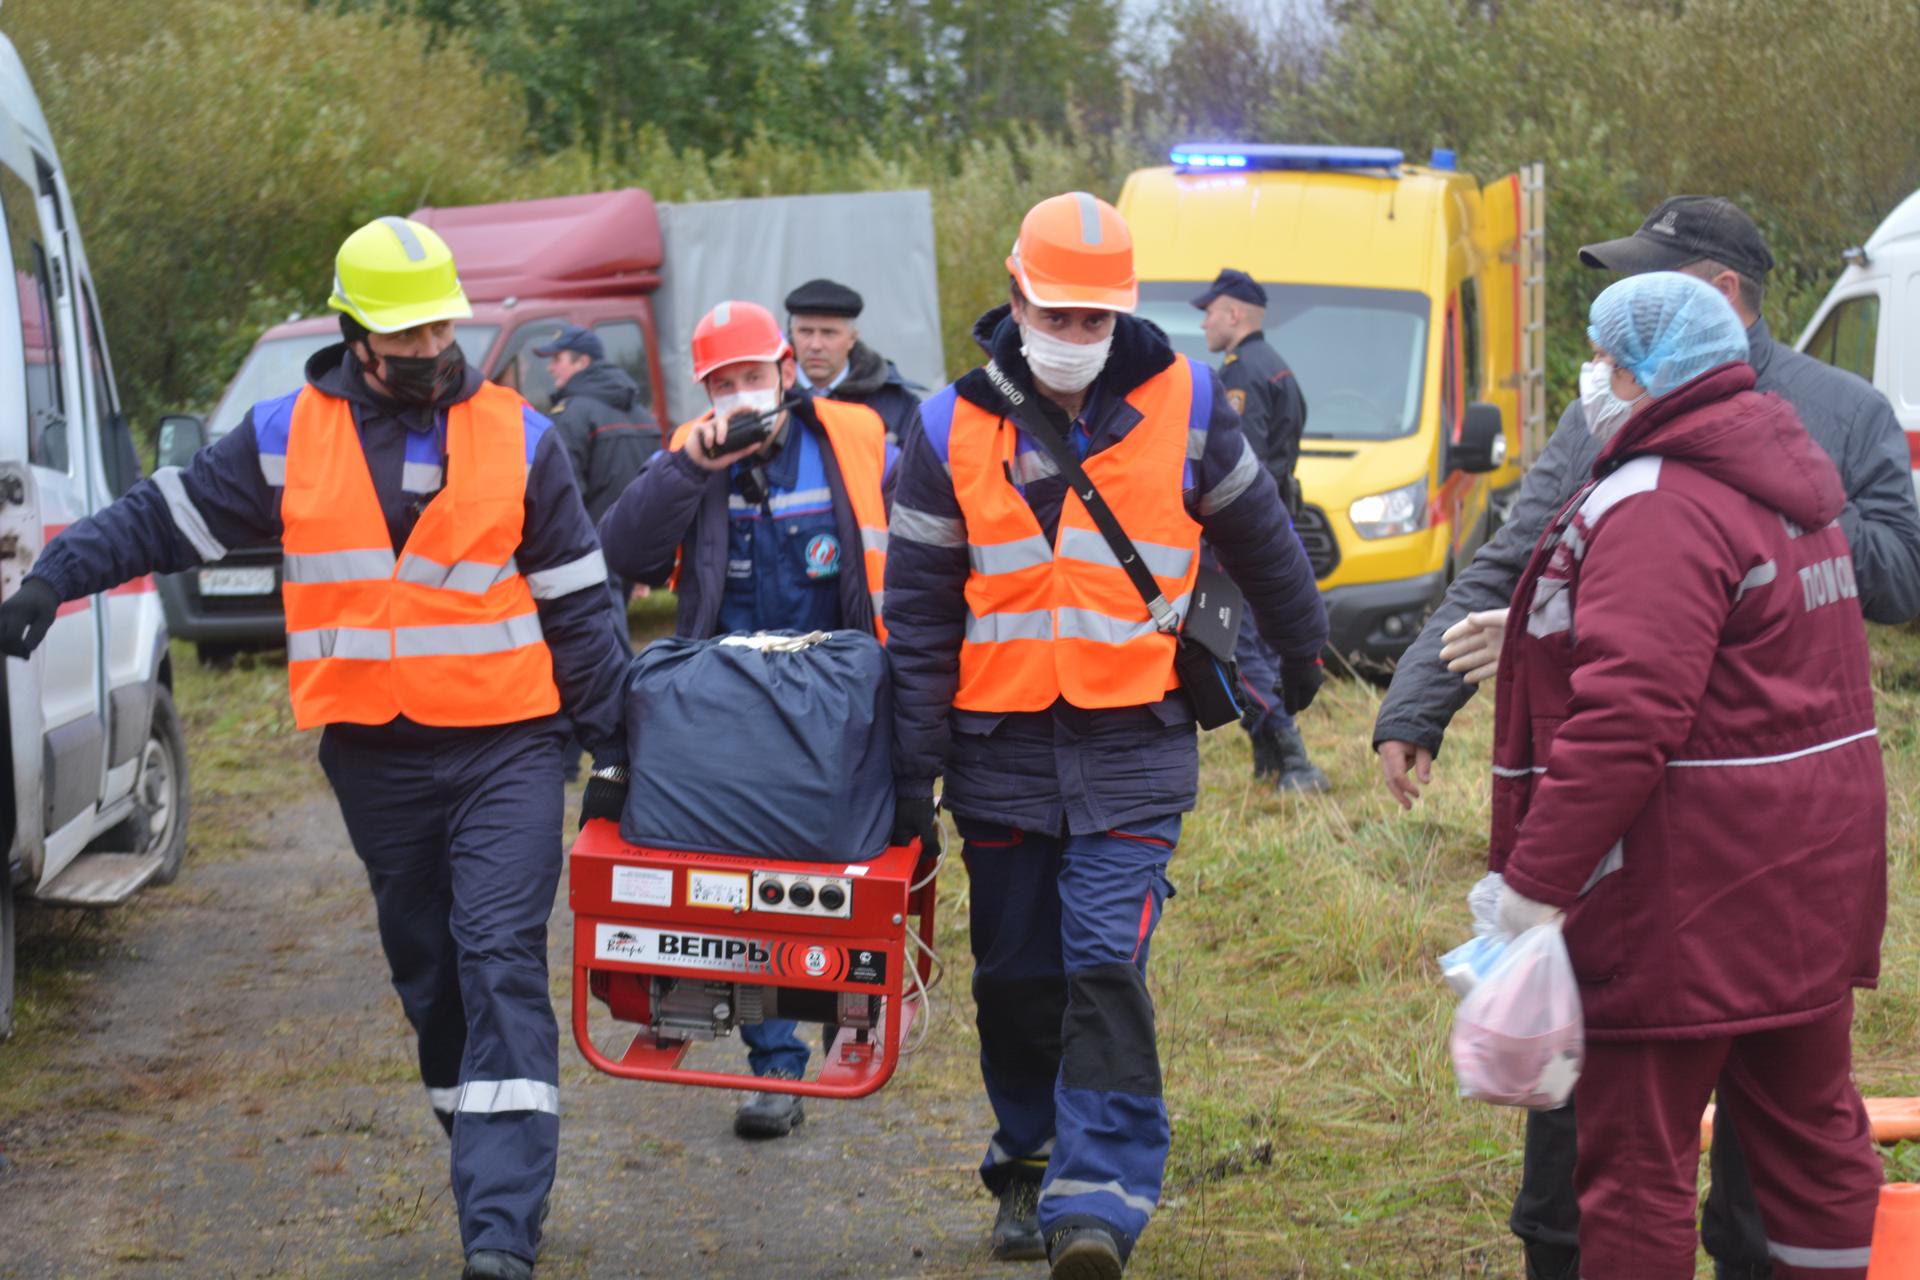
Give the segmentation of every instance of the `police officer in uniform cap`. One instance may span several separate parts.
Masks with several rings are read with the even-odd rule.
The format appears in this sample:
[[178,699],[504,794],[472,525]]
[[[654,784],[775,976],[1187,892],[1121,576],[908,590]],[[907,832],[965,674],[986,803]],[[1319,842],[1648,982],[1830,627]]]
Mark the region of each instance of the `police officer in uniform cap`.
[[919,404],[918,387],[905,380],[895,365],[862,341],[855,321],[865,307],[861,294],[838,282],[822,278],[809,281],[793,289],[783,301],[789,316],[789,332],[795,352],[799,385],[814,395],[864,405],[877,413],[885,425],[889,442],[896,444]]
[[[1191,304],[1203,312],[1202,327],[1210,351],[1225,351],[1220,377],[1229,402],[1240,415],[1242,431],[1256,455],[1274,477],[1290,512],[1297,515],[1302,497],[1294,472],[1306,417],[1306,402],[1288,365],[1266,340],[1262,327],[1267,299],[1264,288],[1243,271],[1227,267]],[[1242,722],[1252,741],[1255,778],[1272,778],[1282,792],[1324,792],[1330,789],[1329,779],[1311,761],[1299,732],[1274,693],[1279,675],[1279,660],[1253,627],[1242,626],[1236,651],[1247,709]]]

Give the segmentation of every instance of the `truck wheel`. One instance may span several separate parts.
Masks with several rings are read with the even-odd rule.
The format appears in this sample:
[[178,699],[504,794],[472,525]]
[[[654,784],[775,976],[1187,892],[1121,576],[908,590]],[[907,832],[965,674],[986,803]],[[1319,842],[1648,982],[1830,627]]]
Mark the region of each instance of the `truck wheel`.
[[157,687],[149,736],[143,747],[135,787],[136,809],[142,853],[162,853],[162,864],[152,883],[169,884],[178,876],[185,855],[188,812],[188,767],[183,734],[171,694],[163,687]]
[[15,923],[15,893],[9,868],[0,862],[0,1040],[4,1040],[12,1034],[15,979],[16,928]]

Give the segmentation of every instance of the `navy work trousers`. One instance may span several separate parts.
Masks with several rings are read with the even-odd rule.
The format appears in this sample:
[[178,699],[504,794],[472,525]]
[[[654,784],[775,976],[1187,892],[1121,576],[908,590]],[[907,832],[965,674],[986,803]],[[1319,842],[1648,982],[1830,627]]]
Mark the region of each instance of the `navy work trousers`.
[[810,1058],[810,1049],[797,1033],[797,1022],[784,1019],[768,1019],[758,1024],[746,1024],[741,1027],[741,1037],[748,1047],[749,1068],[755,1076],[778,1075],[796,1079],[803,1077]]
[[558,1033],[549,993],[546,957],[547,927],[562,865],[563,803],[559,750],[565,722],[557,718],[474,729],[433,728],[401,722],[379,727],[331,725],[323,735],[319,757],[338,798],[353,845],[367,870],[392,981],[417,1036],[420,1071],[435,1113],[451,1135],[452,1180],[465,1252],[493,1248],[533,1261],[539,1241],[541,1206],[554,1180],[558,1142]]
[[970,881],[971,938],[983,1081],[998,1124],[980,1172],[996,1195],[1015,1178],[1040,1178],[1039,1223],[1048,1234],[1084,1221],[1112,1231],[1130,1252],[1157,1204],[1170,1143],[1169,1121],[1162,1096],[1153,1008],[1145,980],[1151,937],[1171,888],[1165,870],[1178,840],[1182,820],[1177,813],[1090,835],[1047,835],[959,817]]

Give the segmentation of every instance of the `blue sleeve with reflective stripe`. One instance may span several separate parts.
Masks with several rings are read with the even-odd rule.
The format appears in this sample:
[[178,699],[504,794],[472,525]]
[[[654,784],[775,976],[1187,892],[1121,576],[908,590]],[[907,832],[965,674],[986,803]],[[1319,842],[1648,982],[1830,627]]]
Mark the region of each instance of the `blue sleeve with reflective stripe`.
[[949,444],[957,393],[954,385],[950,384],[922,403],[920,407],[921,425],[936,458],[944,465],[949,462]]
[[250,415],[258,453],[265,454],[286,455],[294,406],[300,392],[296,391],[284,396],[258,403],[253,408]]
[[175,572],[216,559],[236,548],[277,543],[280,537],[278,494],[262,476],[255,421],[251,412],[236,429],[197,453],[185,468],[169,468],[138,482],[113,504],[75,523],[48,544],[34,564],[33,574],[47,580],[64,601],[106,590],[149,572]]
[[540,441],[552,427],[551,421],[528,405],[523,405],[523,417],[526,435],[526,459],[529,465],[533,463]]
[[[528,436],[538,449],[529,469],[521,543],[514,559],[533,583],[542,574],[571,583],[585,580],[586,585],[552,596],[537,596],[536,604],[565,712],[574,722],[576,735],[600,764],[625,762],[625,741],[621,729],[620,695],[627,655],[614,628],[624,625],[624,614],[616,610],[597,536],[580,499],[571,464],[558,434],[548,437],[546,420],[528,410]],[[589,568],[599,581],[590,581]]]

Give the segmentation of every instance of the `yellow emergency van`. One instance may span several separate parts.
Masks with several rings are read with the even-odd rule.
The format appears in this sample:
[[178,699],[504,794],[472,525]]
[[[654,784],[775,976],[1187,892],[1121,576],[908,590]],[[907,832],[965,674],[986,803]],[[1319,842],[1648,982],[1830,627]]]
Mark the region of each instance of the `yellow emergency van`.
[[1222,355],[1208,352],[1191,299],[1226,266],[1247,271],[1268,291],[1264,335],[1293,369],[1308,407],[1298,472],[1305,505],[1296,524],[1327,603],[1335,655],[1372,670],[1402,653],[1455,576],[1491,532],[1545,438],[1544,386],[1543,175],[1541,165],[1482,186],[1439,151],[1427,165],[1409,165],[1401,152],[1385,148],[1193,144],[1174,149],[1171,165],[1137,171],[1126,180],[1118,205],[1133,233],[1143,316],[1164,328],[1178,350],[1217,365]]

